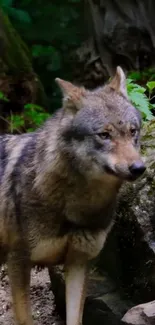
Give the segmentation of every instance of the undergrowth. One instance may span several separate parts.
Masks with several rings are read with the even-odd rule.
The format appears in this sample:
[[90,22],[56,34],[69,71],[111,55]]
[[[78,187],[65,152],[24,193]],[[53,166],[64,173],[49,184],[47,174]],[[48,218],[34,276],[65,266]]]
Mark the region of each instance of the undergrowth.
[[[11,113],[5,120],[8,124],[8,132],[13,133],[32,132],[44,122],[50,115],[44,108],[35,104],[29,103],[24,106],[24,111],[20,114],[15,114]],[[147,82],[145,87],[139,85],[133,80],[129,78],[127,81],[127,87],[128,95],[130,100],[137,109],[141,111],[144,122],[145,121],[153,119],[153,111],[155,108],[155,103],[152,103],[155,97],[154,93],[155,89],[155,81],[151,81]],[[0,94],[0,99],[7,101],[9,101],[1,91]],[[1,116],[0,117],[1,119],[5,119]]]

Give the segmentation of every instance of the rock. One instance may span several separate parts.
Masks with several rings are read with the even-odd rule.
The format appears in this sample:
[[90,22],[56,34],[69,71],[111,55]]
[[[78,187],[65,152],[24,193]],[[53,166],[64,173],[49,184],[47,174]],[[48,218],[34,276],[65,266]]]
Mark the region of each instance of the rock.
[[[84,311],[83,321],[83,325],[94,325],[98,324],[115,325],[119,325],[123,324],[121,320],[122,317],[127,310],[133,306],[119,291],[114,282],[104,273],[100,275],[94,272],[91,272],[88,282],[87,294]],[[64,277],[63,268],[55,267],[51,269],[50,268],[49,272],[51,280],[51,288],[54,294],[58,313],[59,313],[62,318],[65,319],[65,292]]]
[[132,325],[154,325],[155,323],[155,299],[154,301],[147,303],[138,305],[132,308],[126,313],[122,319],[122,320],[125,324]]
[[142,136],[142,152],[145,157],[147,170],[143,177],[138,180],[134,183],[126,183],[120,192],[116,214],[116,223],[98,260],[98,267],[107,271],[110,276],[122,287],[124,288],[128,296],[133,300],[135,305],[141,303],[150,301],[155,299],[155,119],[149,123],[146,123],[143,129]]

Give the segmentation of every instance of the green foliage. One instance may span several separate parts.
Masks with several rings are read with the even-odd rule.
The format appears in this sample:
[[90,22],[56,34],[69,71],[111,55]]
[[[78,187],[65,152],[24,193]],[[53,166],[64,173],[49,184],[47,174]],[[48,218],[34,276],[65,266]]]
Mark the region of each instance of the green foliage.
[[[12,133],[31,132],[33,131],[43,123],[44,123],[46,119],[51,115],[45,111],[45,109],[35,104],[29,103],[24,106],[24,111],[20,114],[12,114],[7,118],[8,124],[8,131]],[[153,119],[153,111],[155,108],[155,104],[150,103],[154,97],[153,93],[155,89],[155,81],[151,81],[147,82],[145,87],[140,86],[131,79],[127,79],[127,89],[129,97],[134,106],[141,111],[144,121]],[[8,101],[5,95],[0,90],[0,99],[5,100],[3,101]]]
[[48,98],[48,103],[52,113],[60,104],[60,95],[55,84],[54,79],[57,77],[63,77],[65,79],[70,79],[72,75],[71,62],[69,55],[81,43],[84,37],[84,28],[81,23],[82,22],[83,8],[83,0],[55,0],[51,1],[37,0],[0,0],[1,5],[9,17],[14,26],[27,44],[31,53],[34,67],[42,82]]
[[[153,117],[152,110],[154,107],[154,105],[149,101],[152,99],[151,96],[153,89],[154,91],[155,86],[155,82],[154,81],[146,83],[146,87],[143,87],[135,83],[134,83],[132,79],[127,79],[127,88],[129,97],[131,101],[136,108],[140,110],[143,116],[144,120],[151,120]],[[146,91],[149,90],[149,96],[147,96]]]
[[[84,37],[84,26],[82,26],[83,0],[55,0],[51,1],[37,0],[0,0],[1,7],[6,12],[14,26],[23,38],[29,47],[31,53],[34,69],[38,74],[43,84],[48,97],[49,111],[52,112],[60,105],[60,93],[54,81],[55,77],[61,77],[69,80],[72,76],[72,72],[70,54],[74,49],[80,45]],[[142,113],[144,120],[148,120],[153,118],[154,103],[152,105],[153,96],[155,89],[155,69],[151,68],[146,71],[140,72],[135,71],[130,74],[127,83],[128,94],[132,102]],[[32,131],[42,123],[50,115],[42,108],[33,104],[26,104],[21,115],[11,115],[8,120],[12,133],[16,130],[27,131]],[[1,92],[0,98],[7,100]]]
[[[12,114],[7,118],[8,124],[8,131],[12,133],[31,132],[33,131],[43,123],[44,123],[46,119],[51,115],[46,112],[43,108],[35,104],[29,103],[24,106],[24,111],[20,114]],[[134,106],[142,112],[143,117],[144,121],[146,120],[150,120],[154,117],[152,112],[155,107],[155,104],[151,104],[151,100],[155,97],[151,95],[155,89],[155,81],[147,82],[146,87],[143,87],[135,83],[131,79],[127,79],[127,88],[129,97]],[[6,101],[9,101],[1,91],[0,94],[0,98]],[[148,90],[148,96],[146,95]]]
[[149,81],[151,82],[147,82],[147,84],[146,84],[149,90],[149,96],[151,96],[152,92],[155,88],[155,81]]
[[46,67],[48,71],[57,71],[61,69],[61,64],[62,64],[61,60],[61,56],[59,52],[56,48],[49,45],[50,46],[37,45],[33,45],[32,48],[32,54],[33,58],[41,59],[41,60],[43,64],[43,60],[46,64],[47,61],[47,65]]
[[13,7],[13,2],[15,1],[11,0],[0,0],[1,7],[2,7],[4,11],[8,14],[8,16],[14,20],[19,21],[19,22],[28,24],[31,23],[31,18],[29,14],[25,10],[17,9]]
[[28,132],[32,132],[33,131],[43,123],[50,115],[49,113],[45,112],[45,110],[41,107],[37,105],[33,104],[27,104],[24,106],[24,110],[20,115],[18,114],[11,114],[8,118],[8,126],[9,132],[14,133]]
[[143,71],[134,71],[129,74],[129,78],[130,78],[136,82],[139,82],[143,84],[144,83],[145,85],[147,81],[150,81],[155,80],[155,68],[151,68],[147,69]]
[[3,92],[0,91],[0,99],[1,99],[7,102],[8,100],[6,96],[5,96]]
[[50,115],[48,113],[47,114],[43,108],[37,105],[33,104],[26,104],[24,107],[24,113],[25,119],[27,119],[31,125],[32,128],[35,128],[40,126]]

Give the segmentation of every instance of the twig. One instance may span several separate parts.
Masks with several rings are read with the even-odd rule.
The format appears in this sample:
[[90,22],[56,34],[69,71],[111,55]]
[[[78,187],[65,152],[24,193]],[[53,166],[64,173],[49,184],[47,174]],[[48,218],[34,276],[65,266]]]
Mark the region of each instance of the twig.
[[[10,125],[11,130],[12,132],[12,123],[11,123],[6,119],[4,117],[0,116],[0,119],[4,121],[8,124]],[[20,130],[16,128],[13,128],[18,131],[19,134],[22,134],[22,132],[20,132]]]

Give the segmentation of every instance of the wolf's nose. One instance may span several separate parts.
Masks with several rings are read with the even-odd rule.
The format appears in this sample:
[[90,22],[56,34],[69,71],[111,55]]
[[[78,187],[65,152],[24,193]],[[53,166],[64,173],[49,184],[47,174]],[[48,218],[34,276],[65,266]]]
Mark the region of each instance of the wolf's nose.
[[129,169],[132,175],[136,178],[142,175],[146,169],[145,165],[142,163],[144,162],[138,161],[129,166]]

